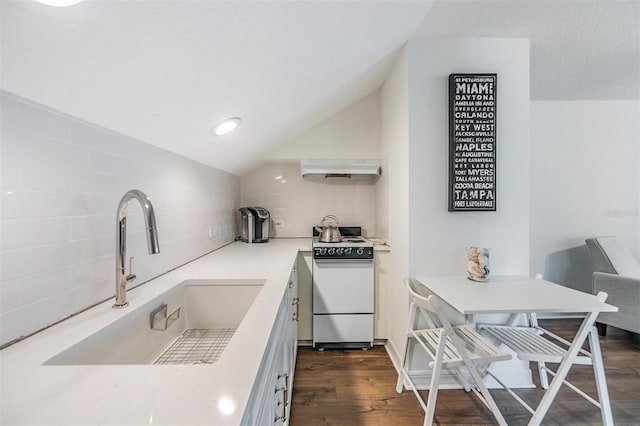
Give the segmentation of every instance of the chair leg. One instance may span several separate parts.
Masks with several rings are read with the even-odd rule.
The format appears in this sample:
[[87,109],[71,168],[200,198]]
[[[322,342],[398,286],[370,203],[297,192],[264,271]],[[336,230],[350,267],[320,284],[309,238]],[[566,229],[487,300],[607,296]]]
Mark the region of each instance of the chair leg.
[[406,368],[408,363],[407,360],[407,355],[409,343],[409,335],[407,334],[404,348],[400,366],[400,370],[398,376],[396,387],[396,393],[402,393],[404,386],[404,376],[403,372]]
[[[576,357],[583,344],[591,332],[596,316],[597,318],[598,312],[589,312],[582,322],[571,344],[557,369],[548,389],[543,396],[529,422],[530,425],[539,425],[547,413],[561,386],[573,364]],[[606,298],[606,293],[603,297]]]
[[[410,336],[408,332],[406,334],[406,339],[404,348],[401,360],[400,369],[396,386],[397,393],[402,393],[404,385],[404,377],[403,370],[407,369],[408,362],[407,358],[409,343]],[[407,330],[411,329],[411,325],[415,320],[415,314],[417,309],[414,303],[411,304],[408,317],[407,326]]]
[[589,342],[592,358],[592,362],[597,389],[599,402],[601,407],[602,420],[604,425],[614,425],[611,409],[604,368],[599,341],[598,333],[596,332],[596,328],[593,328],[589,335]]
[[427,405],[424,422],[424,426],[430,426],[432,425],[435,412],[435,408],[439,385],[440,376],[442,368],[442,362],[444,354],[444,350],[446,345],[447,335],[443,332],[440,336],[434,364],[431,373],[432,374],[429,391]]
[[598,322],[595,323],[598,331],[598,334],[601,336],[606,336],[607,328],[607,324]]
[[463,348],[457,336],[453,335],[452,340],[459,352],[467,369],[471,375],[474,382],[486,404],[491,411],[498,422],[502,426],[507,426],[507,423],[490,393],[478,371],[475,365],[465,353]]
[[490,409],[494,415],[499,424],[503,426],[507,426],[507,423],[496,404],[488,389],[484,383],[483,379],[481,378],[474,365],[469,361],[467,367],[475,383]]
[[549,385],[548,379],[548,375],[545,369],[545,363],[543,362],[537,362],[538,371],[540,380],[541,386],[544,389],[548,389]]

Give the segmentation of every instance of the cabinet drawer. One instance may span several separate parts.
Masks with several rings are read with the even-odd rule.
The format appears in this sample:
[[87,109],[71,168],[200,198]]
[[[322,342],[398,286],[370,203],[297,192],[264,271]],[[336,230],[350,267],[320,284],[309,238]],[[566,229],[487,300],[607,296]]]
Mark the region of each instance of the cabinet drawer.
[[314,315],[313,320],[313,337],[314,343],[347,342],[373,342],[373,314],[346,314],[344,315]]

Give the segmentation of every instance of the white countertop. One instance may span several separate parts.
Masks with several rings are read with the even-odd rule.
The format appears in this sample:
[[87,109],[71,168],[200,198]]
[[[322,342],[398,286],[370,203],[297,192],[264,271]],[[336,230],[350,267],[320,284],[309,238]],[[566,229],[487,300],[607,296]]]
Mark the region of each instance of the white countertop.
[[374,244],[374,252],[390,252],[391,249],[389,245],[385,244]]
[[[0,351],[1,382],[0,393],[0,424],[83,425],[195,424],[223,425],[240,423],[265,348],[298,251],[310,251],[310,239],[274,239],[265,244],[248,244],[236,242],[128,292],[129,308],[113,310],[111,300]],[[168,290],[188,279],[265,279],[266,283],[231,341],[218,361],[212,364],[155,366],[151,365],[42,365],[50,358]],[[218,408],[221,400],[226,407],[236,407],[229,415]]]

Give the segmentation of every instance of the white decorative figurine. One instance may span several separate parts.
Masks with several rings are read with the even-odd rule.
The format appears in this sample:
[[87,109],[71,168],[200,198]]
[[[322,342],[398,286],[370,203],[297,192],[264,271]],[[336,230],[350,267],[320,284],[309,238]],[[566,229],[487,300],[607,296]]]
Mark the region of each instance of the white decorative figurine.
[[468,279],[475,281],[489,281],[489,255],[490,249],[477,247],[468,247],[468,261],[467,263]]

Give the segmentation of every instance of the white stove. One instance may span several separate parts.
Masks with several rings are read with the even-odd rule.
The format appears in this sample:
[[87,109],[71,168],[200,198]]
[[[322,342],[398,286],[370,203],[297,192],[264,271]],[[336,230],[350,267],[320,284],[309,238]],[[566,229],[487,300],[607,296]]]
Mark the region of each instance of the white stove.
[[359,235],[344,236],[341,241],[332,243],[320,242],[317,236],[313,238],[313,347],[322,350],[327,347],[354,348],[369,349],[373,343],[374,281],[374,257],[373,244]]

